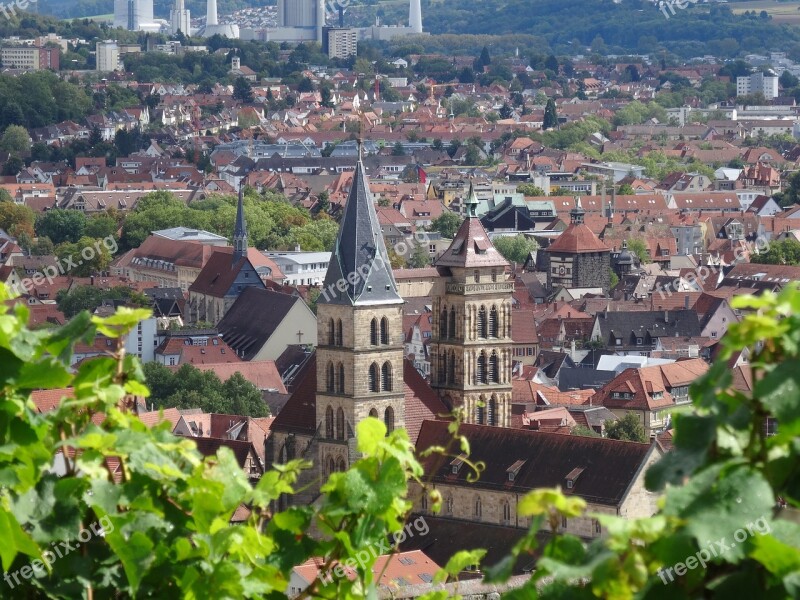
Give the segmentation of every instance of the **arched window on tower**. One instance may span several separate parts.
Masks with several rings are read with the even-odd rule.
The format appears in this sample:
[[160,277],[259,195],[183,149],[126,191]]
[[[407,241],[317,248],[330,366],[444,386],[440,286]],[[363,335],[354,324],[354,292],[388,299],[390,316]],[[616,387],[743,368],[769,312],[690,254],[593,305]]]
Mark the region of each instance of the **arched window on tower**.
[[478,356],[477,362],[477,366],[475,376],[475,380],[476,384],[482,384],[486,383],[487,378],[486,377],[487,364],[486,359],[486,354],[483,350]]
[[345,440],[345,422],[344,411],[340,406],[337,411],[336,419],[337,439],[341,440]]
[[479,520],[481,518],[482,514],[482,507],[481,500],[479,496],[477,496],[475,500],[474,507],[474,517]]
[[499,383],[499,358],[496,351],[493,351],[489,357],[488,378],[489,383]]
[[369,369],[369,390],[372,392],[379,392],[379,370],[377,364],[373,363]]
[[374,346],[378,345],[378,323],[376,318],[372,318],[370,325],[370,343]]
[[390,406],[385,409],[384,417],[385,425],[387,430],[387,434],[392,432],[394,430],[395,420],[394,422],[395,417],[393,408]]
[[475,423],[481,425],[485,424],[485,401],[482,395],[475,407]]
[[438,382],[441,384],[446,383],[447,365],[447,361],[446,352],[439,355],[438,370]]
[[333,318],[330,317],[328,325],[328,345],[332,346],[335,345],[335,326]]
[[445,514],[451,515],[453,514],[454,502],[452,494],[448,493],[445,499]]
[[334,439],[334,415],[332,407],[328,406],[326,409],[325,424],[325,431],[327,439]]
[[328,460],[327,468],[329,476],[335,472],[335,462],[333,458],[334,457],[329,457]]
[[492,396],[489,401],[487,407],[487,424],[491,426],[497,426],[497,401],[495,396]]
[[390,342],[389,327],[389,321],[387,317],[383,317],[381,320],[381,326],[380,330],[381,334],[381,343],[387,346]]
[[343,335],[342,320],[338,318],[336,325],[336,339],[335,341],[337,346],[343,346]]
[[455,307],[451,307],[449,318],[449,324],[448,328],[449,338],[457,338],[456,329],[456,312]]
[[477,324],[477,336],[484,339],[488,337],[487,322],[487,316],[485,307],[481,306],[478,311]]
[[334,375],[334,367],[332,362],[329,362],[327,367],[326,384],[326,390],[329,392],[334,392],[335,388]]
[[340,472],[345,472],[346,470],[346,466],[345,462],[343,458],[339,458],[337,466],[337,470]]
[[447,382],[451,384],[455,384],[456,359],[455,352],[451,350],[449,356],[448,367]]
[[378,418],[378,413],[376,409],[375,408],[371,408],[369,412],[369,417],[376,418]]
[[447,324],[448,326],[448,313],[446,307],[442,309],[440,316],[439,329],[439,335],[440,339],[444,339],[448,337]]
[[493,305],[490,310],[489,315],[489,320],[488,333],[489,337],[495,338],[498,337],[498,312],[496,306]]
[[387,361],[382,365],[381,372],[381,387],[383,391],[392,391],[392,367],[391,363]]
[[345,369],[343,363],[339,363],[338,368],[337,393],[345,393]]

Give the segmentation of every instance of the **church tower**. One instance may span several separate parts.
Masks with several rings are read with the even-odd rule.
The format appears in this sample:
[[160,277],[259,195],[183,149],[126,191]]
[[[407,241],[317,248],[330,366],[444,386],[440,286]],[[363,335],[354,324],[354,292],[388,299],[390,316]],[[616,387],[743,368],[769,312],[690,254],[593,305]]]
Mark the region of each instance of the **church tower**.
[[478,198],[471,184],[466,204],[467,216],[450,246],[434,264],[446,279],[444,294],[433,299],[433,328],[431,346],[431,384],[449,408],[464,407],[465,422],[506,427],[510,426],[512,390],[512,353],[511,322],[513,282],[507,280],[506,271],[509,264],[492,244],[476,213]]
[[316,415],[320,470],[326,476],[335,470],[344,470],[356,457],[354,434],[357,423],[369,416],[382,419],[390,431],[405,424],[404,405],[402,308],[403,304],[395,282],[359,150],[359,157],[339,233],[318,302],[317,320],[318,324]]
[[243,205],[243,184],[240,184],[238,198],[237,212],[233,240],[233,263],[235,264],[242,258],[247,256],[248,248],[248,237]]

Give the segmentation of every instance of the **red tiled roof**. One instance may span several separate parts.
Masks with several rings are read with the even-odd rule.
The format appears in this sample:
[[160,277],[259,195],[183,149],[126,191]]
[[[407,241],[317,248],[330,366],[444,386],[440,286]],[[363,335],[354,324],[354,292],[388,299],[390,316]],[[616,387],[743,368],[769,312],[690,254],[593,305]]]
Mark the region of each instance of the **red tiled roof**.
[[577,253],[604,252],[610,252],[610,248],[603,243],[585,224],[579,224],[571,223],[567,228],[545,251],[553,253],[559,252],[576,254]]
[[450,246],[435,262],[436,267],[459,267],[463,268],[484,267],[508,267],[509,263],[505,259],[493,245],[479,219],[473,217],[465,220],[460,227]]

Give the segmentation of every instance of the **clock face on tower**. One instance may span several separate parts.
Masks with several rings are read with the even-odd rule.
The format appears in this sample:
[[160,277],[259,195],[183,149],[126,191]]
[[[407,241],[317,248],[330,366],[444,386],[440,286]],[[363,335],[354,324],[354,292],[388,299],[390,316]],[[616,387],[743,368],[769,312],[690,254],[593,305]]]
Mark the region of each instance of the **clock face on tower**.
[[566,272],[566,269],[564,265],[561,265],[559,268],[559,274],[560,276],[564,276]]

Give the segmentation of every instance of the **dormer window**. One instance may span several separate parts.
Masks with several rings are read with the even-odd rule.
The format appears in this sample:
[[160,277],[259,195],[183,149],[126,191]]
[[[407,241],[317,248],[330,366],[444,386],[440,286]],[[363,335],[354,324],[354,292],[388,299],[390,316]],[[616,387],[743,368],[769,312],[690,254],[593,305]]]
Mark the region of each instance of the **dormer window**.
[[522,467],[526,462],[526,460],[518,460],[510,466],[507,470],[508,481],[513,482],[520,471]]
[[458,474],[460,469],[464,462],[466,458],[466,454],[461,454],[450,463],[451,469],[452,474]]
[[573,489],[575,484],[580,476],[585,469],[579,467],[572,470],[566,477],[566,485],[567,489]]

